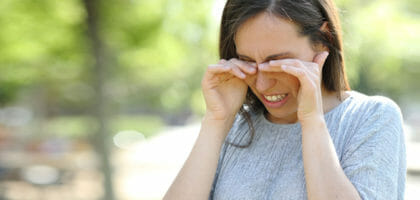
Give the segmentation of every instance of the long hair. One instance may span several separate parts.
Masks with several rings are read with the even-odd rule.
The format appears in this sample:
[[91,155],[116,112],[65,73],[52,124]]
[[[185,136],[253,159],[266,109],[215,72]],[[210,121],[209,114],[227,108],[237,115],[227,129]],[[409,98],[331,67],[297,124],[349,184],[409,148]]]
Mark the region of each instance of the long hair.
[[[239,28],[246,20],[263,12],[274,14],[274,16],[290,21],[297,25],[300,36],[307,36],[310,40],[312,46],[319,44],[326,46],[329,50],[329,55],[325,62],[322,71],[322,86],[328,91],[333,91],[337,92],[350,89],[345,72],[344,55],[342,42],[341,27],[337,10],[333,0],[228,0],[224,8],[221,22],[219,44],[219,53],[220,59],[225,59],[238,58],[234,38]],[[239,112],[248,123],[252,135],[250,141],[245,145],[241,145],[231,144],[238,147],[247,147],[251,144],[255,131],[249,112],[257,112],[266,111],[264,106],[253,93],[248,87],[248,89],[245,102]],[[327,21],[327,31],[322,31],[320,27]]]

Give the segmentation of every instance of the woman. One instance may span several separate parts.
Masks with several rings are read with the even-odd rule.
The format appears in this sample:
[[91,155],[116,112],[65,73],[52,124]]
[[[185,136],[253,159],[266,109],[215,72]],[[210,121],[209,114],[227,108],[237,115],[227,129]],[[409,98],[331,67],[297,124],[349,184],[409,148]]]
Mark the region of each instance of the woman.
[[220,40],[220,60],[218,64],[209,65],[202,81],[202,86],[207,108],[199,135],[190,155],[163,199],[385,199],[403,199],[405,183],[405,149],[401,114],[397,104],[384,97],[369,97],[349,89],[345,75],[340,27],[335,5],[329,0],[228,0],[223,13]]

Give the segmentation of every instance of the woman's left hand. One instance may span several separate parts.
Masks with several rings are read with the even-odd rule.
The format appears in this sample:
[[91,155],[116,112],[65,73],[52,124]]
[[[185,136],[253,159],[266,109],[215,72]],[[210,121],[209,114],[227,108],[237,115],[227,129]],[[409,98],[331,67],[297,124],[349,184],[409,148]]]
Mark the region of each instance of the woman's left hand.
[[301,123],[306,121],[310,121],[314,117],[323,116],[323,102],[321,90],[322,68],[329,53],[325,51],[317,54],[314,58],[312,62],[307,62],[297,59],[288,59],[274,60],[270,61],[268,65],[260,65],[258,70],[269,72],[283,72],[296,76],[300,83],[300,86],[297,97],[298,105],[297,113],[298,119]]

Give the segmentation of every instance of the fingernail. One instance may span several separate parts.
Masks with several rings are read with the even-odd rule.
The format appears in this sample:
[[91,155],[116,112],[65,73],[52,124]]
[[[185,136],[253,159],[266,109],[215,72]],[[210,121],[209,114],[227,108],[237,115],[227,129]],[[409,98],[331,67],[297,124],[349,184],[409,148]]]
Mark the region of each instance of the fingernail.
[[329,52],[328,51],[324,51],[324,55],[327,56],[329,55]]

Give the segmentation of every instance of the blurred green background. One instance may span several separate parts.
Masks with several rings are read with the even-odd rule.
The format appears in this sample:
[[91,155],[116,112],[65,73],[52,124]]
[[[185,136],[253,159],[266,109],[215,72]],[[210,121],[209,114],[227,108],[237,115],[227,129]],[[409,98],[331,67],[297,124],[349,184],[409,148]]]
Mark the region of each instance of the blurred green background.
[[[82,195],[68,199],[91,199],[102,198],[111,199],[116,196],[111,188],[112,176],[113,165],[110,159],[113,149],[152,137],[169,126],[183,126],[197,121],[205,109],[200,87],[201,78],[207,65],[218,61],[218,31],[224,0],[218,0],[152,0],[0,0],[0,152],[7,156],[0,160],[0,199],[32,199],[11,192],[10,180],[26,180],[21,171],[30,165],[43,166],[49,166],[57,170],[60,176],[66,177],[64,172],[82,168],[78,165],[70,170],[60,164],[60,159],[68,161],[73,153],[94,152],[83,161],[98,160],[91,169],[99,169],[98,175],[105,174],[103,180],[105,189],[98,197]],[[420,124],[420,52],[420,2],[416,0],[376,0],[372,1],[356,0],[337,0],[343,27],[347,72],[352,89],[371,95],[379,94],[390,97],[400,105],[407,124],[414,131]],[[30,183],[43,188],[50,183],[34,183]]]

